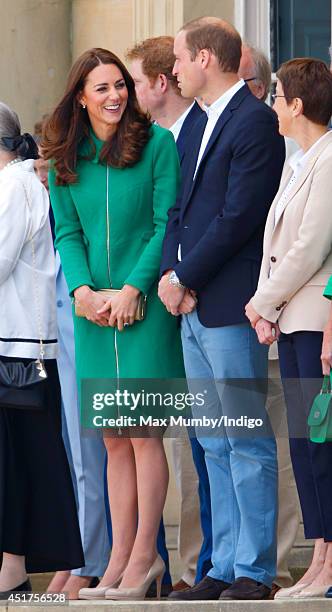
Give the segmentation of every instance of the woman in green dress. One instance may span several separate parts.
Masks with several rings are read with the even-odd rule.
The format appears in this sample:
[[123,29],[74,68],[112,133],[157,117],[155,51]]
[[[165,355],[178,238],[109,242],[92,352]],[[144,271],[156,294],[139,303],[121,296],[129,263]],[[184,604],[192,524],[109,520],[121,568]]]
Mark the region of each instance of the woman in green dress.
[[[178,163],[176,147],[171,133],[151,124],[147,116],[138,109],[133,80],[123,64],[113,53],[102,49],[93,49],[84,53],[75,63],[70,73],[65,94],[50,118],[45,130],[44,155],[53,161],[50,176],[50,194],[56,222],[56,245],[59,250],[69,291],[85,316],[74,316],[77,373],[79,385],[85,379],[170,379],[183,377],[183,361],[177,319],[169,314],[156,296],[162,245],[168,210],[175,201],[178,181]],[[112,516],[113,546],[110,562],[98,589],[83,589],[79,596],[85,598],[104,597],[110,587],[119,586],[114,597],[114,588],[109,596],[115,598],[143,598],[150,583],[157,578],[159,584],[165,567],[156,550],[156,538],[167,490],[168,468],[161,436],[148,436],[132,437],[123,428],[105,432],[104,440],[108,455],[108,489]],[[144,321],[133,321],[140,295],[147,296],[147,312]],[[121,290],[110,302],[97,290],[110,287]],[[116,406],[116,416],[122,409]]]

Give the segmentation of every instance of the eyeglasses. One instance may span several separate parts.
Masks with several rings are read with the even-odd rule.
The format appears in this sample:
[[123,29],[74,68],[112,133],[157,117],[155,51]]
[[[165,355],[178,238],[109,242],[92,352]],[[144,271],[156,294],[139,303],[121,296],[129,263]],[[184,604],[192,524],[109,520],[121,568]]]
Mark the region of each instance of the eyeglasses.
[[277,100],[275,99],[279,97],[282,98],[286,98],[286,96],[285,95],[271,94],[271,98],[273,102],[273,103]]
[[256,76],[253,77],[245,79],[243,79],[245,83],[258,79],[257,78]]

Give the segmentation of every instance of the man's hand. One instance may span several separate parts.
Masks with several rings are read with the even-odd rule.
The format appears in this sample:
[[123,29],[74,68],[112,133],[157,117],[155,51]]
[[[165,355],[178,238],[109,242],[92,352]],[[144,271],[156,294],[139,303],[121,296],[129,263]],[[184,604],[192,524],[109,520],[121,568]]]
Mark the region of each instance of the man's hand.
[[269,346],[280,337],[280,332],[278,324],[274,324],[262,318],[260,318],[256,324],[255,329],[258,339],[261,344],[265,344]]
[[195,310],[197,304],[197,300],[194,293],[187,289],[185,293],[184,297],[181,303],[178,308],[178,312],[181,314],[188,314],[194,310]]
[[256,329],[255,328],[256,324],[259,320],[261,318],[260,316],[255,310],[250,301],[246,306],[245,309],[245,313],[251,324],[252,328]]
[[180,314],[179,307],[184,297],[186,292],[186,288],[177,287],[170,284],[168,278],[169,278],[170,270],[164,274],[159,283],[158,291],[158,295],[160,299],[171,314],[176,316]]

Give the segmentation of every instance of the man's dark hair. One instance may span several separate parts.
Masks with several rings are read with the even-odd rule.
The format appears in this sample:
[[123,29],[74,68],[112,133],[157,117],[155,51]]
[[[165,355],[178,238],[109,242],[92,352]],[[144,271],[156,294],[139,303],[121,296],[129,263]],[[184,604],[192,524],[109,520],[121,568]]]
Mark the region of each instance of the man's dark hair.
[[182,31],[186,32],[186,43],[191,55],[193,61],[201,49],[207,49],[217,57],[220,68],[223,72],[234,73],[238,72],[241,56],[241,49],[242,43],[240,35],[232,25],[225,21],[217,18],[209,17],[203,17],[189,22],[183,26]]

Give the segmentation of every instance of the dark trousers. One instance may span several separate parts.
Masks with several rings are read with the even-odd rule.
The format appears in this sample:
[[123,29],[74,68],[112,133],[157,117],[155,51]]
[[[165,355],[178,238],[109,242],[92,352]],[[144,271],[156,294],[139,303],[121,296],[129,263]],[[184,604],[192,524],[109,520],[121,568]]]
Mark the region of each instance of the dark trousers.
[[190,437],[193,458],[195,466],[199,479],[198,491],[200,504],[200,516],[203,539],[202,545],[198,559],[195,583],[200,582],[212,567],[211,557],[212,555],[212,526],[211,505],[210,488],[208,474],[205,461],[205,451],[199,442],[196,437]]
[[332,541],[332,442],[322,444],[312,443],[309,438],[307,420],[313,399],[320,389],[322,382],[322,371],[320,359],[323,333],[319,332],[302,331],[289,334],[282,334],[278,343],[280,363],[280,369],[285,395],[290,442],[290,449],[292,462],[303,515],[305,538],[323,538],[327,541]]

